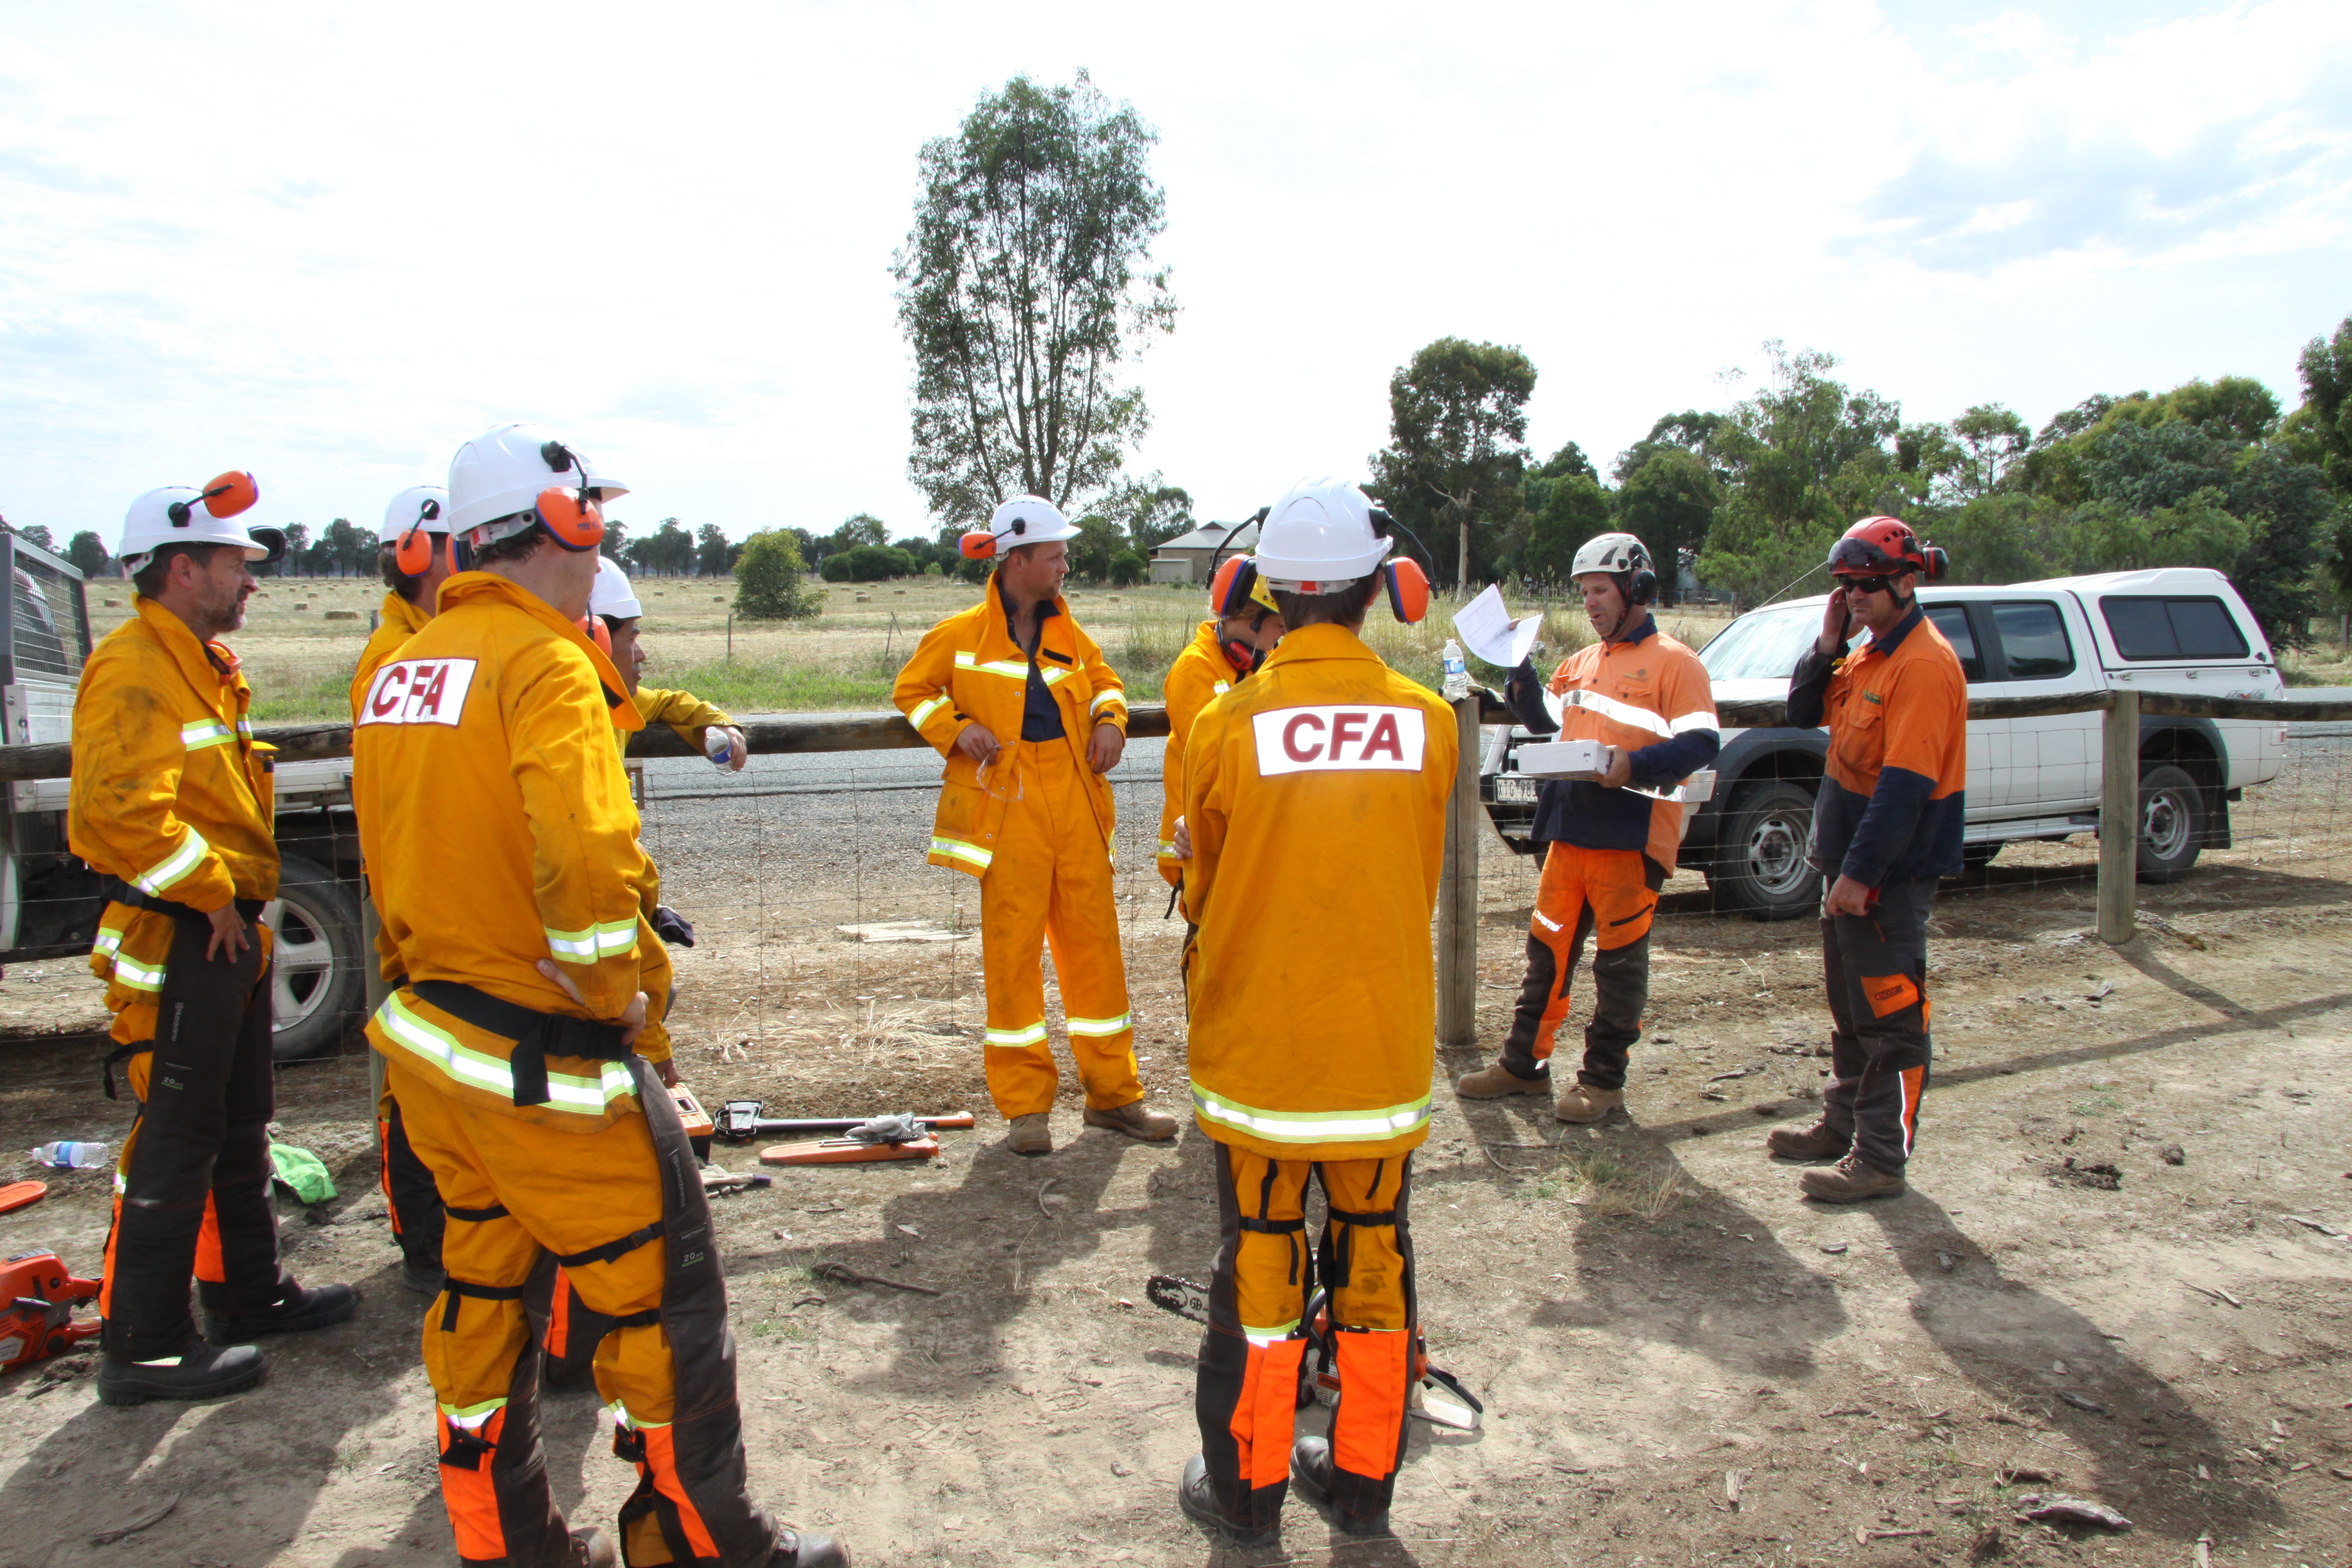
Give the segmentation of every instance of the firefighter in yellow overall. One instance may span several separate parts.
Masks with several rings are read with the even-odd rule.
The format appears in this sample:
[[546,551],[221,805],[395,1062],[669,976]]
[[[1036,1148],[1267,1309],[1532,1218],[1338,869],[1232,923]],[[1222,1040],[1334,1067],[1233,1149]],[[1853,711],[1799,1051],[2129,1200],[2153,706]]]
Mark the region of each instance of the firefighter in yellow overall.
[[[358,1300],[349,1285],[301,1288],[280,1267],[268,1130],[274,1110],[269,934],[258,918],[279,884],[270,749],[251,739],[248,684],[221,637],[240,627],[256,582],[248,567],[282,551],[282,534],[233,521],[258,498],[250,475],[230,472],[204,487],[153,489],[131,503],[118,552],[136,591],[133,615],[103,639],[84,666],[74,707],[68,837],[73,852],[115,881],[91,954],[92,969],[105,979],[116,1060],[125,1060],[138,1114],[118,1160],[114,1216],[104,1253],[100,1397],[109,1405],[213,1397],[252,1385],[267,1370],[254,1336],[321,1327],[350,1318]],[[189,1305],[192,1274],[206,1321],[200,1338]]]
[[1256,575],[1247,556],[1233,556],[1222,564],[1213,578],[1210,593],[1212,617],[1201,623],[1193,638],[1177,657],[1163,682],[1163,699],[1170,726],[1163,761],[1163,812],[1159,834],[1157,865],[1171,888],[1181,881],[1186,858],[1177,834],[1183,809],[1182,772],[1185,749],[1192,726],[1205,704],[1260,668],[1284,635],[1285,625],[1263,580]]
[[1086,1094],[1085,1123],[1156,1142],[1174,1137],[1176,1120],[1146,1108],[1138,1074],[1113,886],[1114,802],[1104,775],[1122,753],[1128,713],[1122,683],[1059,595],[1074,527],[1049,501],[1021,496],[996,508],[990,528],[963,535],[966,556],[998,561],[978,605],[942,620],[925,636],[896,681],[893,702],[947,760],[928,860],[981,879],[986,1021],[984,1066],[992,1102],[1011,1124],[1007,1145],[1022,1155],[1051,1152],[1050,1114],[1060,1078],[1047,1037],[1041,948],[1052,945],[1071,1050]]
[[620,1511],[619,1555],[628,1563],[828,1565],[847,1561],[829,1538],[784,1530],[751,1501],[719,1253],[690,1146],[650,1058],[667,1055],[659,1017],[667,968],[639,907],[646,876],[635,814],[609,731],[637,722],[618,673],[582,631],[603,528],[589,469],[567,445],[529,426],[505,426],[461,447],[449,475],[451,531],[476,566],[444,584],[437,616],[377,671],[354,729],[354,797],[373,894],[406,976],[369,1025],[410,1137],[446,1202],[445,1287],[425,1317],[423,1355],[436,1396],[440,1480],[462,1562],[488,1564],[612,1563],[614,1543],[598,1529],[568,1531],[550,1492],[537,1425],[538,1346],[530,1311],[559,1264],[585,1303],[614,1321],[595,1356],[594,1376],[639,1483]]
[[[1433,1061],[1434,989],[1430,932],[1458,748],[1454,714],[1434,694],[1388,668],[1359,636],[1370,600],[1385,592],[1402,620],[1426,613],[1427,581],[1410,562],[1389,562],[1388,520],[1355,488],[1326,479],[1298,485],[1270,510],[1250,569],[1267,579],[1288,631],[1259,671],[1205,707],[1190,731],[1184,809],[1192,854],[1186,874],[1192,1088],[1198,1127],[1214,1142],[1222,1233],[1196,1383],[1202,1447],[1179,1483],[1186,1515],[1246,1544],[1272,1542],[1290,1480],[1351,1534],[1382,1534],[1404,1440],[1417,1316],[1408,1212],[1412,1152],[1426,1137]],[[1292,1437],[1307,1300],[1318,1281],[1328,1289],[1340,1390],[1328,1436]],[[1330,1214],[1318,1243],[1310,1246],[1304,1215],[1308,1179],[1320,1181]]]
[[1570,1009],[1571,973],[1589,937],[1593,942],[1594,1008],[1576,1079],[1558,1092],[1553,1113],[1563,1123],[1598,1123],[1623,1104],[1629,1050],[1640,1036],[1649,975],[1649,935],[1659,891],[1675,867],[1684,825],[1683,782],[1716,757],[1720,742],[1708,677],[1693,650],[1659,631],[1650,608],[1658,581],[1645,546],[1631,534],[1608,532],[1585,542],[1572,563],[1587,616],[1600,639],[1561,662],[1549,687],[1556,703],[1547,704],[1530,665],[1524,661],[1507,682],[1506,698],[1524,727],[1567,740],[1595,740],[1610,747],[1608,771],[1598,780],[1547,780],[1539,792],[1532,838],[1548,845],[1528,942],[1528,963],[1513,1022],[1498,1063],[1457,1079],[1456,1093],[1472,1100],[1549,1092],[1555,1037]]

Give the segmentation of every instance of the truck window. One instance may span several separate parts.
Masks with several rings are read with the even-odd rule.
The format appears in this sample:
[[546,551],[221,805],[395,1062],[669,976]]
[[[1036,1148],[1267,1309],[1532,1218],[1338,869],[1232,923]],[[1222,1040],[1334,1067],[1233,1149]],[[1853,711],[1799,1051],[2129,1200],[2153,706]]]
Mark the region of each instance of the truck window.
[[2107,596],[2100,606],[2120,654],[2126,660],[2183,659],[2242,659],[2250,653],[2247,643],[2221,599],[2211,596],[2171,598],[2147,596]]
[[1823,612],[1817,606],[1754,612],[1738,617],[1708,642],[1698,657],[1712,681],[1753,679],[1789,679],[1804,650],[1819,635]]
[[1958,655],[1967,679],[1974,683],[1984,679],[1985,667],[1967,616],[1965,606],[1959,604],[1925,605],[1926,616],[1944,636]]
[[1996,632],[2004,656],[2008,679],[2041,679],[2060,678],[2073,671],[2075,662],[2057,605],[2051,601],[2001,602],[1990,606]]

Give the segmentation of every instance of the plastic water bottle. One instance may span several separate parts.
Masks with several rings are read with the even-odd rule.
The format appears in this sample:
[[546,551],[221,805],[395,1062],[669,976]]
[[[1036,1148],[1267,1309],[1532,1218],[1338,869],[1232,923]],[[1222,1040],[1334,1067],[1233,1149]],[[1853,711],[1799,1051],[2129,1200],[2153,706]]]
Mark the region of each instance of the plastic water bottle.
[[731,762],[733,752],[731,737],[724,728],[714,725],[707,728],[704,745],[706,754],[714,764],[724,767]]
[[87,1169],[101,1166],[108,1162],[110,1147],[108,1143],[71,1141],[53,1141],[31,1151],[31,1157],[36,1163],[53,1169]]
[[1469,694],[1469,682],[1464,653],[1457,641],[1449,637],[1443,650],[1444,670],[1443,694],[1448,702],[1460,700]]

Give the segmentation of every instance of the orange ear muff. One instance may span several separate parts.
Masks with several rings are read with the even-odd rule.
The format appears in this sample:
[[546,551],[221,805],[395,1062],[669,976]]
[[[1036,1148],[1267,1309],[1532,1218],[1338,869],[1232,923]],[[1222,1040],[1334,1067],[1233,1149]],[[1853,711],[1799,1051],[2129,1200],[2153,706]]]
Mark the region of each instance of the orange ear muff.
[[613,650],[609,628],[603,617],[593,613],[583,616],[578,624],[580,628],[609,659],[612,656]]
[[395,547],[394,562],[396,569],[404,576],[420,577],[429,572],[432,563],[432,536],[425,531],[421,520],[403,533]]
[[577,552],[595,549],[604,538],[604,523],[598,503],[585,491],[560,486],[551,486],[540,491],[535,509],[539,521],[561,546]]
[[203,489],[205,509],[215,518],[226,518],[239,514],[257,504],[258,498],[257,482],[248,471],[232,470],[215,477]]
[[1927,545],[1922,552],[1927,569],[1925,574],[1929,582],[1942,581],[1948,572],[1948,552],[1942,548]]
[[988,560],[996,552],[996,539],[993,531],[982,530],[963,532],[960,537],[959,547],[961,552],[965,558],[972,560]]
[[1407,557],[1387,563],[1384,569],[1390,605],[1396,620],[1405,624],[1416,624],[1424,618],[1429,608],[1431,591],[1429,579],[1418,562]]

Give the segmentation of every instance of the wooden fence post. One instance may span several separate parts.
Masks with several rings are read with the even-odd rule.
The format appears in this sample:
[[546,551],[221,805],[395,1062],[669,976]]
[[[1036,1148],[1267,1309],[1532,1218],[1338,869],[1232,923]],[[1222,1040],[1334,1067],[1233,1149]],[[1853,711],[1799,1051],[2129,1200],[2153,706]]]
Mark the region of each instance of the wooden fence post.
[[2136,933],[2135,911],[2137,868],[2140,822],[2138,768],[2140,692],[2118,688],[2113,691],[2104,720],[2097,893],[2097,935],[2112,946],[2130,941]]
[[1444,863],[1438,892],[1436,950],[1436,1038],[1442,1046],[1475,1045],[1477,974],[1478,862],[1483,832],[1483,810],[1478,797],[1480,731],[1476,692],[1468,697],[1454,704],[1459,745],[1457,770],[1446,816]]

